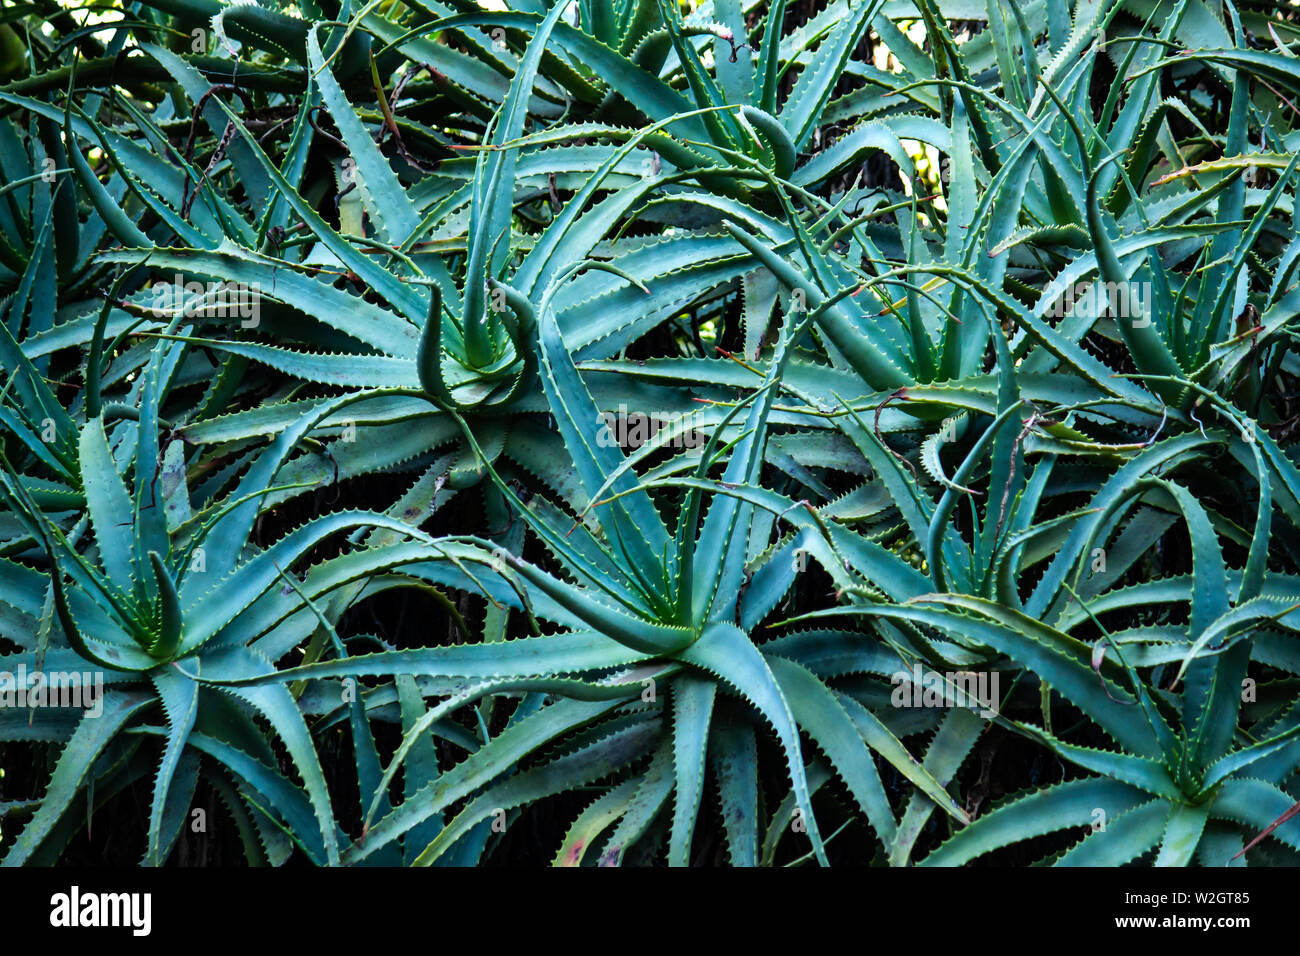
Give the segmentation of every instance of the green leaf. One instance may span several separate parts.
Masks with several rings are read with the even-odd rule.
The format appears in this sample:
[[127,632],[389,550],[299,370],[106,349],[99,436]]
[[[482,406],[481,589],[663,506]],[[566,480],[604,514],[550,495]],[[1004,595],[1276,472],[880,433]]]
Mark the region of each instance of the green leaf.
[[722,679],[754,706],[775,731],[785,752],[796,801],[803,815],[813,850],[822,865],[828,865],[821,836],[812,811],[796,724],[786,699],[762,655],[738,628],[730,624],[716,622],[708,625],[699,639],[681,654],[682,659]]
[[64,814],[92,771],[95,761],[131,717],[149,703],[147,698],[127,693],[105,694],[102,700],[103,712],[97,715],[86,714],[63,749],[37,811],[26,824],[0,863],[5,866],[19,866],[25,863]]

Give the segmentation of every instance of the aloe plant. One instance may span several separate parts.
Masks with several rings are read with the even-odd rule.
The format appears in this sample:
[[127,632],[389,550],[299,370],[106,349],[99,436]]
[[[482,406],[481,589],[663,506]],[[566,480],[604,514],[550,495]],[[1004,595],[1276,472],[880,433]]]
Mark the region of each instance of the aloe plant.
[[[1202,0],[916,0],[914,12],[880,0],[553,3],[450,0],[277,4],[154,0],[106,12],[93,33],[42,0],[0,23],[0,427],[0,672],[87,671],[105,675],[103,714],[0,708],[0,841],[8,864],[77,859],[83,819],[150,807],[131,830],[146,865],[186,858],[188,810],[209,798],[224,805],[220,835],[251,863],[463,865],[514,860],[526,820],[555,865],[860,863],[945,865],[1019,859],[1029,838],[1056,865],[1292,864],[1298,858],[1294,625],[1300,587],[1300,475],[1294,465],[1297,285],[1294,15],[1258,5]],[[912,709],[895,700],[902,675],[997,674],[998,699]],[[986,809],[977,767],[997,739],[1026,758]]]

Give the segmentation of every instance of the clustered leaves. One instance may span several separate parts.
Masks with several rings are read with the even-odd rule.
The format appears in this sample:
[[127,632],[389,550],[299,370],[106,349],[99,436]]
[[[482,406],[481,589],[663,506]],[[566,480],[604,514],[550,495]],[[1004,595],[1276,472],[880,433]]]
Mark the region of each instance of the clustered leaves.
[[[1300,863],[1300,485],[1298,425],[1300,19],[1288,8],[1245,0],[711,0],[510,0],[141,1],[64,5],[38,0],[0,9],[0,672],[101,674],[102,708],[0,705],[0,838],[7,865],[75,859],[95,845],[86,822],[109,815],[145,865],[193,859],[195,839],[229,843],[252,865],[518,862],[541,851],[557,865],[1033,862],[1220,866]],[[195,837],[192,810],[215,800],[214,837]],[[981,675],[995,698],[950,693],[964,675]]]

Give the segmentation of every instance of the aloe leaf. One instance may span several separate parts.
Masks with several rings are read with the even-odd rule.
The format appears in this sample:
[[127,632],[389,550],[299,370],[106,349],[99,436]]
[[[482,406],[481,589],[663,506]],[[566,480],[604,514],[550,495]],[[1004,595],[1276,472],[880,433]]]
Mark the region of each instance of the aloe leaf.
[[[987,724],[965,708],[951,708],[928,746],[922,765],[941,787],[946,787],[957,772]],[[889,850],[889,863],[895,866],[903,865],[910,859],[915,843],[937,804],[927,796],[923,790],[917,789],[909,798]]]
[[1053,865],[1058,867],[1111,866],[1125,866],[1152,849],[1161,841],[1170,815],[1170,807],[1166,801],[1157,799],[1130,809],[1104,822],[1104,826],[1097,828],[1082,840],[1055,860]]
[[622,818],[604,846],[598,859],[598,865],[603,867],[620,865],[628,849],[644,837],[670,796],[675,780],[671,743],[665,740],[652,758],[646,773],[638,779],[636,791]]
[[388,161],[380,152],[339,85],[332,70],[326,65],[321,49],[319,36],[320,25],[313,25],[306,32],[306,50],[308,63],[326,106],[338,127],[364,186],[364,193],[371,198],[368,211],[381,236],[394,244],[399,244],[419,226],[419,217],[409,196],[394,174]]
[[[1293,745],[1300,734],[1300,725],[1295,725],[1284,731],[1221,757],[1206,769],[1201,785],[1206,791],[1221,781],[1263,761],[1265,765],[1255,768],[1250,776],[1261,776],[1265,779],[1277,775],[1276,764],[1285,765],[1286,761],[1276,759],[1289,754],[1295,749]],[[1270,768],[1269,763],[1275,764]]]
[[1076,526],[1041,580],[1026,605],[1026,612],[1032,616],[1043,614],[1054,599],[1071,566],[1077,562],[1086,543],[1094,540],[1103,516],[1131,493],[1137,481],[1165,462],[1200,445],[1209,443],[1211,439],[1195,433],[1190,433],[1159,442],[1138,454],[1114,473],[1095,493],[1088,506],[1096,512],[1085,518]]
[[[885,0],[865,0],[855,8],[851,8],[829,36],[823,39],[816,52],[801,71],[778,116],[797,148],[802,149],[811,137],[820,120],[822,111],[854,50]],[[770,19],[769,31],[774,32],[779,28],[780,19]],[[766,102],[763,109],[775,112]]]
[[[1258,832],[1267,829],[1295,805],[1295,800],[1289,793],[1274,785],[1261,780],[1247,779],[1224,781],[1210,807],[1210,817],[1242,823]],[[1292,817],[1271,831],[1270,837],[1293,849],[1300,849],[1300,821]]]
[[229,743],[195,730],[190,736],[189,744],[215,759],[230,770],[248,788],[240,792],[252,803],[254,793],[259,801],[253,805],[255,819],[264,819],[268,825],[282,830],[316,865],[325,865],[327,858],[313,807],[305,793],[263,762]]
[[123,694],[104,694],[102,714],[84,716],[61,752],[40,806],[24,827],[0,863],[5,866],[20,866],[34,853],[68,808],[75,793],[82,787],[96,760],[130,718],[149,703],[147,698],[127,693]]
[[758,838],[758,772],[755,734],[750,726],[736,721],[718,721],[712,724],[709,757],[714,776],[718,783],[719,797],[730,860],[733,866],[752,867],[757,865]]
[[156,629],[154,641],[147,649],[151,655],[163,660],[170,660],[180,646],[183,636],[184,621],[180,598],[170,571],[159,554],[151,550],[148,554],[158,605]]
[[518,153],[505,145],[521,134],[529,97],[540,59],[562,10],[553,8],[539,26],[516,72],[509,94],[494,123],[491,149],[481,153],[476,172],[471,218],[463,319],[467,358],[472,366],[481,367],[490,361],[492,351],[484,296],[487,280],[499,278],[507,255],[514,179]]
[[[616,469],[623,455],[609,438],[610,433],[560,336],[553,312],[543,309],[540,319],[540,374],[544,391],[584,488],[592,495],[602,486],[607,475]],[[625,476],[611,486],[611,492],[619,496],[608,504],[596,506],[596,513],[609,525],[625,555],[624,560],[629,566],[652,567],[665,559],[668,552],[669,536],[649,496],[637,489],[632,476]]]
[[788,703],[765,660],[735,625],[718,622],[707,626],[702,637],[680,654],[682,659],[724,680],[754,706],[774,728],[785,752],[796,799],[805,819],[808,834],[819,862],[828,865],[821,836],[812,812],[796,725]]
[[922,866],[956,866],[1015,842],[1073,827],[1107,822],[1144,802],[1147,795],[1116,781],[1095,778],[1062,783],[1019,798],[985,814],[960,831],[921,861]]
[[76,143],[70,130],[71,124],[70,119],[65,121],[65,135],[67,151],[81,186],[88,193],[97,212],[123,245],[136,248],[150,248],[154,243],[135,225],[95,176]]
[[[1091,648],[1026,616],[978,598],[953,595],[930,595],[898,608],[882,606],[838,609],[865,615],[929,624],[940,627],[1002,651],[1024,663],[1070,700],[1083,703],[1089,716],[1128,751],[1153,758],[1164,753],[1158,740],[1170,738],[1172,732],[1159,721],[1154,726],[1136,718],[1136,712],[1122,702],[1128,692],[1102,684],[1091,669]],[[977,612],[987,619],[942,609],[945,605]],[[921,599],[941,606],[933,609],[921,606]],[[814,612],[805,618],[824,616]]]
[[[179,249],[157,249],[149,253],[147,261],[152,266],[236,283],[247,287],[255,305],[263,299],[285,303],[386,354],[407,355],[418,337],[417,327],[409,321],[342,289],[312,276],[308,268],[293,266],[269,256],[242,249],[228,247],[215,250]],[[108,253],[104,260],[115,262],[139,262],[142,257],[135,253]],[[261,320],[256,316],[240,320],[241,327],[254,328]]]
[[[277,686],[245,686],[232,689],[232,693],[244,699],[262,714],[283,742],[303,780],[319,826],[327,861],[331,866],[339,863],[339,849],[333,814],[327,789],[315,747],[303,718],[286,688]],[[256,663],[255,657],[249,663]]]
[[865,750],[865,743],[857,725],[833,692],[803,666],[770,654],[766,659],[791,706],[795,719],[822,751],[843,780],[880,840],[887,846],[896,834],[896,821],[873,760]]
[[668,857],[670,866],[689,866],[691,845],[696,823],[696,817],[703,792],[708,739],[716,688],[713,682],[685,675],[674,681],[672,692],[673,734],[673,754],[676,780],[673,822]]
[[133,538],[134,512],[131,501],[109,449],[102,419],[94,417],[82,427],[79,444],[79,454],[82,484],[86,495],[87,507],[99,547],[100,559],[107,576],[122,594],[132,594],[137,571],[134,559]]
[[251,152],[275,185],[278,195],[283,196],[288,206],[303,220],[325,248],[349,269],[357,275],[409,320],[414,322],[427,311],[426,303],[410,286],[355,248],[337,232],[308,204],[288,181],[235,113],[219,98],[216,103],[225,112],[230,123],[249,146]]
[[343,863],[357,863],[458,799],[499,777],[521,758],[546,742],[611,710],[618,702],[581,702],[560,700],[528,718],[504,730],[488,743],[380,819],[367,831],[365,839],[349,848],[342,856]]
[[640,779],[632,778],[620,784],[595,799],[578,817],[571,825],[565,835],[552,865],[559,867],[580,866],[594,842],[611,826],[626,814],[640,784]]
[[199,699],[199,685],[182,675],[161,667],[150,675],[168,719],[169,728],[164,751],[155,780],[149,823],[149,841],[145,857],[145,865],[160,866],[164,860],[162,832],[164,813],[171,798],[172,785],[194,723]]
[[469,803],[416,859],[414,865],[430,865],[467,829],[504,809],[531,802],[567,789],[577,784],[609,775],[641,754],[654,739],[655,722],[643,720],[612,732],[588,746],[557,758],[540,767],[523,772],[492,787]]
[[[411,741],[403,765],[402,791],[404,800],[408,800],[421,789],[435,780],[439,773],[439,768],[436,744],[430,733],[416,729],[416,724],[426,712],[425,704],[415,680],[412,676],[399,674],[394,677],[401,714],[401,728],[403,739]],[[443,825],[443,821],[435,815],[422,825],[413,829],[405,842],[403,862],[409,866],[418,854],[420,848],[429,844]],[[380,780],[374,780],[372,792],[379,792],[382,788]],[[381,802],[380,809],[386,810]]]
[[787,0],[774,0],[766,18],[755,79],[754,94],[759,107],[770,114],[775,114],[777,106],[778,86],[780,79],[780,51],[781,31],[787,7]]
[[1164,764],[1159,761],[1123,753],[1070,744],[1060,740],[1044,730],[1017,723],[1017,729],[1044,744],[1060,756],[1091,772],[1115,779],[1164,799],[1176,801],[1181,797],[1181,791],[1170,775]]
[[[702,106],[717,107],[723,105],[725,100],[712,75],[705,69],[695,48],[683,29],[680,7],[666,0],[658,0],[659,10],[682,71],[697,103]],[[733,118],[729,114],[709,112],[702,116],[713,137],[716,144],[735,148],[739,144],[739,131]]]

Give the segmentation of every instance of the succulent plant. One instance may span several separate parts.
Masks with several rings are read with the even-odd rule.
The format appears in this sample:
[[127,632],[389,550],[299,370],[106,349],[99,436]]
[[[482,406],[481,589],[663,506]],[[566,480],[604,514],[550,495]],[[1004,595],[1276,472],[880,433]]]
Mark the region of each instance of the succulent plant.
[[[1294,12],[1244,0],[1045,0],[765,2],[383,0],[274,3],[166,0],[96,7],[94,30],[40,0],[0,21],[0,849],[7,864],[77,861],[93,843],[81,821],[111,815],[148,866],[186,858],[190,808],[217,799],[224,862],[346,864],[963,864],[974,859],[1083,865],[1288,865],[1299,861],[1300,477],[1296,462],[1300,257]],[[4,675],[87,672],[104,681],[97,711],[7,703]],[[1025,757],[997,783],[1002,801],[986,806],[993,747]]]

